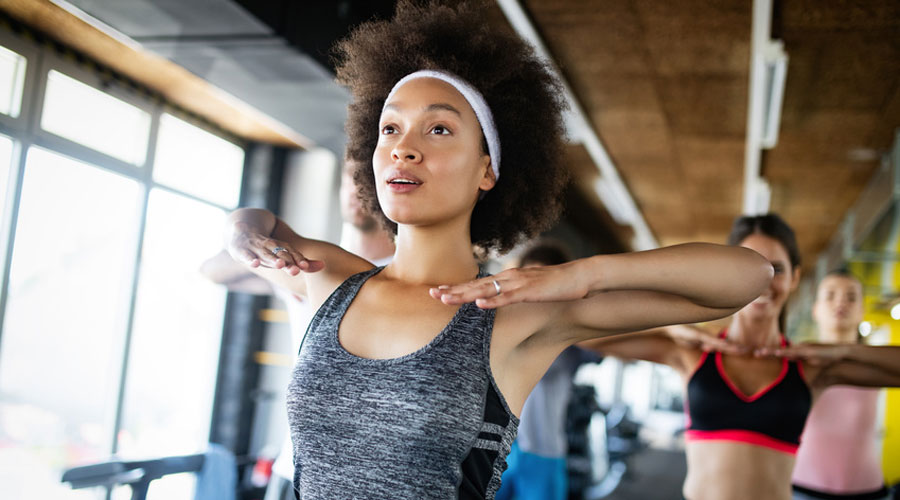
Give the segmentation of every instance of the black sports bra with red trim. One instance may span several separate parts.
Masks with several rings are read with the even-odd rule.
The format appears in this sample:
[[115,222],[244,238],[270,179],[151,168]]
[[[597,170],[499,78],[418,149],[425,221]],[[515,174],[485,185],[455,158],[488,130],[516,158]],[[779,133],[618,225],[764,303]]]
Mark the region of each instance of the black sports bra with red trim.
[[[723,365],[721,352],[703,354],[687,385],[687,402],[685,410],[688,420],[686,435],[687,440],[716,440],[744,442],[792,454],[796,453],[804,426],[812,405],[812,395],[804,379],[802,366],[799,362],[783,359],[781,372],[771,384],[750,396],[743,393],[728,377]],[[726,330],[719,335],[723,338],[728,334]],[[788,344],[782,336],[782,345]]]

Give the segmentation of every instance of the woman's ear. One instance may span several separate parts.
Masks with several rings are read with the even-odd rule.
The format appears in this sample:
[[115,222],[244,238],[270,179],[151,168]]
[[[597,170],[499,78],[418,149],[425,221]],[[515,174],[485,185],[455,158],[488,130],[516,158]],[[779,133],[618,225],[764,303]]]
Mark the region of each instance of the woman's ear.
[[482,158],[484,173],[479,184],[479,189],[482,191],[488,191],[494,187],[496,183],[496,178],[491,163],[490,155],[483,155]]

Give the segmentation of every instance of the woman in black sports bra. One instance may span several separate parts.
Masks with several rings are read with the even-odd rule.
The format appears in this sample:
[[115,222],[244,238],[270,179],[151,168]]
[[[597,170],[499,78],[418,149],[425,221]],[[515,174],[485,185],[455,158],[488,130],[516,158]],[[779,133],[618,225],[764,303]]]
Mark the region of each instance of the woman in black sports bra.
[[738,218],[732,229],[728,244],[745,246],[768,258],[775,270],[775,277],[762,295],[732,316],[729,326],[716,336],[710,336],[692,327],[669,327],[631,336],[590,341],[588,346],[606,354],[667,364],[680,372],[686,384],[686,446],[688,473],[683,490],[685,498],[692,500],[721,500],[754,499],[791,500],[791,473],[801,433],[813,401],[826,387],[837,384],[867,386],[900,386],[900,347],[889,347],[804,345],[790,346],[782,334],[782,316],[785,302],[800,280],[800,259],[793,231],[779,216],[769,215]]

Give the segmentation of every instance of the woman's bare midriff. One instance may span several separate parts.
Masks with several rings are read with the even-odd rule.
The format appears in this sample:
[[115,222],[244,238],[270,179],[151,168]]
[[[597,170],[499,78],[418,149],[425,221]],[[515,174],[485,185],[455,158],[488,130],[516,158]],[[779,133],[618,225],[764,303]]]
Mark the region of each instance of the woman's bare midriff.
[[791,490],[791,475],[794,463],[794,456],[786,453],[763,447],[739,442],[715,441],[689,441],[686,446],[688,473],[684,486],[683,493],[687,500],[790,500],[792,495]]

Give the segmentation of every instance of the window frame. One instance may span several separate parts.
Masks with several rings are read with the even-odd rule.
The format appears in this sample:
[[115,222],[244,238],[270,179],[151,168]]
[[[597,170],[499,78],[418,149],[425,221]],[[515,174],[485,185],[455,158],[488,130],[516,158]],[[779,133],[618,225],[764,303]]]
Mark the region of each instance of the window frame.
[[[150,191],[160,189],[226,211],[233,210],[237,206],[225,206],[156,182],[152,179],[161,118],[164,112],[173,116],[237,146],[244,151],[244,168],[247,168],[250,142],[230,134],[164,101],[162,97],[118,77],[93,61],[77,56],[55,43],[38,40],[26,29],[24,34],[0,22],[0,44],[26,58],[26,70],[19,115],[15,118],[0,113],[0,133],[12,139],[14,144],[7,187],[5,205],[0,222],[0,362],[2,362],[2,344],[10,273],[27,153],[33,145],[52,152],[137,181],[140,187],[140,219],[136,232],[135,253],[129,257],[134,261],[127,315],[126,329],[121,340],[121,350],[116,353],[120,360],[113,425],[109,453],[116,454],[119,448],[118,435],[123,423],[123,414],[140,276],[140,267],[146,229]],[[142,165],[135,165],[42,129],[41,122],[49,73],[52,69],[149,113],[150,123],[146,154]],[[214,424],[214,407],[208,416],[211,430]]]

